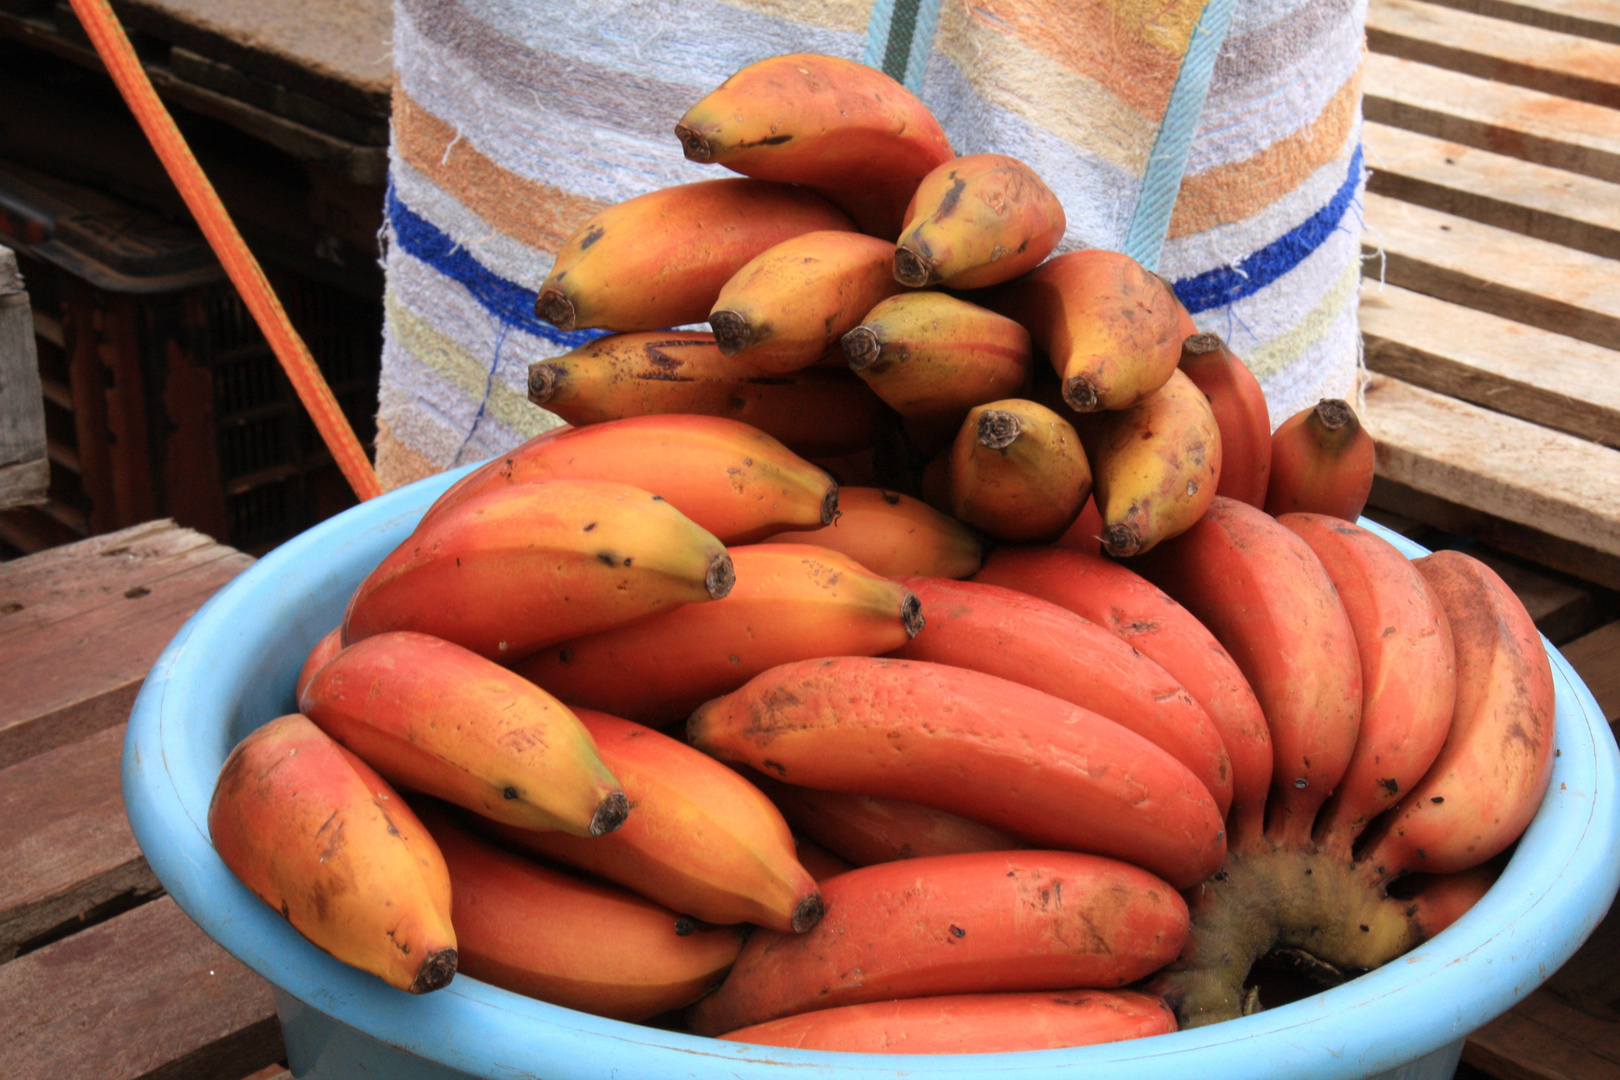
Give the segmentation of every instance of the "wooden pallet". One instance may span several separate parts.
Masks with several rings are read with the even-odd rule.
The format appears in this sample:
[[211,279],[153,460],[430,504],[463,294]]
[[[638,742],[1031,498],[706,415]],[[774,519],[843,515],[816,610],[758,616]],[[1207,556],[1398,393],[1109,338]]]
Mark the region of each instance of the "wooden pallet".
[[1364,213],[1366,265],[1361,312],[1370,379],[1365,404],[1368,424],[1380,444],[1377,504],[1452,530],[1482,535],[1495,545],[1611,588],[1620,588],[1620,270],[1620,5],[1607,0],[1370,0],[1365,84],[1365,143],[1372,174]]

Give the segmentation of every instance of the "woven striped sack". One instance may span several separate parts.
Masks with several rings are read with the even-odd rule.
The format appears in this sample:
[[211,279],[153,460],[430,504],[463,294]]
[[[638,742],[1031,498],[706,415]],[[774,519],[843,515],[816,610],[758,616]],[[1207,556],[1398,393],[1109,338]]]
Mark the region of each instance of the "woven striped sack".
[[1276,422],[1322,397],[1350,397],[1357,383],[1360,204],[1365,180],[1360,138],[1364,0],[579,0],[396,0],[394,100],[386,233],[386,316],[376,465],[387,487],[500,453],[559,421],[525,399],[527,365],[576,346],[594,332],[561,333],[532,313],[536,291],[565,238],[597,209],[658,188],[722,174],[685,160],[672,127],[685,110],[741,67],[775,54],[812,51],[861,60],[897,77],[935,112],[958,154],[1000,152],[1027,161],[1062,198],[1069,226],[1059,250],[1098,246],[1126,252],[1169,279],[1202,330],[1220,333],[1259,376]]

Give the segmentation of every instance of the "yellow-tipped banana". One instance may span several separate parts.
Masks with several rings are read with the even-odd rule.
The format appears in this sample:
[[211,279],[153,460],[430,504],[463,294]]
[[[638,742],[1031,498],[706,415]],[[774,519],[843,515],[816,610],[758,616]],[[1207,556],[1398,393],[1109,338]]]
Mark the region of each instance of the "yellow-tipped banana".
[[826,196],[853,217],[865,233],[891,240],[900,233],[905,208],[923,177],[954,155],[945,134],[926,106],[900,83],[874,67],[837,57],[803,53],[775,56],[741,69],[687,111],[674,130],[689,161],[715,163],[752,177],[804,185]]
[[614,481],[569,479],[503,486],[468,498],[431,515],[362,582],[350,602],[343,628],[346,643],[387,631],[413,630],[459,644],[484,657],[514,660],[554,642],[619,625],[690,602],[725,596],[735,577],[722,543],[657,495]]
[[841,211],[811,191],[760,180],[737,178],[711,180],[660,189],[606,208],[586,222],[563,244],[536,300],[535,314],[563,330],[602,328],[619,331],[649,330],[704,321],[723,284],[750,259],[785,239],[810,231],[852,229],[852,224]]
[[874,572],[889,577],[916,575],[964,579],[980,570],[985,546],[977,533],[954,518],[909,495],[874,487],[841,487],[837,520],[820,529],[779,533],[766,539],[769,543],[814,544],[842,552]]
[[850,232],[826,231],[809,233],[783,241],[751,260],[725,283],[708,317],[721,352],[768,373],[786,373],[809,366],[837,347],[842,334],[853,328],[872,307],[901,288],[888,271],[896,249],[889,241]]
[[953,288],[979,288],[1007,282],[1039,265],[1062,238],[1067,222],[1060,200],[1025,163],[997,153],[960,157],[939,166],[922,181],[907,211],[905,227],[897,243],[893,268],[895,279],[911,287],[938,285]]
[[1091,492],[1092,472],[1078,435],[1068,421],[1043,405],[1021,399],[1006,399],[971,409],[952,448],[930,465],[924,480],[926,493],[935,493],[934,504],[968,524],[1003,540],[1041,542],[1056,539],[1075,519]]
[[529,365],[529,399],[577,427],[645,415],[700,414],[743,422],[777,439],[795,453],[811,457],[838,456],[874,446],[892,416],[881,398],[852,373],[816,365],[785,375],[765,375],[749,365],[722,355],[712,333],[653,331],[599,337],[567,354]]
[[901,293],[879,303],[840,340],[850,368],[905,420],[912,437],[928,443],[927,432],[939,432],[937,448],[952,439],[967,411],[975,406],[1019,395],[1028,383],[1031,366],[1030,334],[1016,321],[939,291]]
[[1131,408],[1091,418],[1083,427],[1094,470],[1097,504],[1103,520],[1102,544],[1110,555],[1125,557],[1145,552],[1161,541],[1184,532],[1205,513],[1215,495],[1221,472],[1222,452],[1219,429],[1208,400],[1186,375],[1176,369],[1161,389]]
[[254,730],[225,760],[207,817],[211,840],[224,863],[253,893],[283,915],[306,938],[341,961],[375,974],[391,985],[418,994],[448,985],[457,968],[457,939],[451,924],[451,888],[444,858],[420,821],[378,774],[302,715],[287,715]]

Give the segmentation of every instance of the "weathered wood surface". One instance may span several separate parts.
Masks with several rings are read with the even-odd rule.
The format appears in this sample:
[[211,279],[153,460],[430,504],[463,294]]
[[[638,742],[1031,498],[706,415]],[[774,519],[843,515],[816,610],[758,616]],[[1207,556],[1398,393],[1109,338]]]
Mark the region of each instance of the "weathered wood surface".
[[1620,181],[1620,110],[1504,84],[1387,55],[1371,53],[1364,67],[1364,113],[1369,120],[1611,181]]
[[0,821],[7,823],[0,835],[0,866],[8,869],[0,878],[0,963],[50,937],[60,937],[107,911],[131,908],[163,891],[141,853],[128,824],[120,788],[120,764],[125,726],[119,725],[0,770]]
[[7,1080],[237,1080],[283,1057],[280,1033],[269,985],[217,945],[166,896],[0,966],[0,1038]]
[[1372,174],[1367,185],[1372,192],[1611,259],[1620,257],[1620,185],[1370,121],[1363,132]]
[[1381,375],[1370,376],[1365,395],[1365,423],[1377,443],[1378,472],[1382,477],[1425,491],[1443,491],[1462,504],[1513,522],[1533,523],[1544,532],[1613,557],[1620,557],[1620,451],[1491,411]]
[[1367,276],[1611,349],[1620,349],[1620,278],[1615,261],[1453,215],[1371,193],[1366,196],[1363,247],[1368,255]]
[[1533,26],[1518,26],[1505,33],[1502,21],[1419,0],[1371,0],[1366,23],[1369,47],[1375,51],[1469,74],[1500,83],[1521,86],[1608,107],[1620,107],[1620,45]]
[[0,566],[0,684],[8,689],[0,699],[0,768],[126,720],[138,688],[160,649],[199,605],[251,562],[250,558],[203,535],[159,521],[99,536]]
[[1595,40],[1620,43],[1620,8],[1611,0],[1436,0],[1448,7],[1518,23],[1582,36]]
[[49,483],[49,460],[47,454],[44,407],[29,298],[13,251],[0,245],[0,509],[44,503]]
[[1620,446],[1620,352],[1396,286],[1368,280],[1363,283],[1360,312],[1367,368],[1486,408],[1611,447]]
[[[1560,651],[1580,675],[1611,725],[1620,724],[1620,620],[1608,624],[1564,645]],[[1616,970],[1620,975],[1620,942],[1613,957]],[[1620,989],[1612,1002],[1620,1009]]]

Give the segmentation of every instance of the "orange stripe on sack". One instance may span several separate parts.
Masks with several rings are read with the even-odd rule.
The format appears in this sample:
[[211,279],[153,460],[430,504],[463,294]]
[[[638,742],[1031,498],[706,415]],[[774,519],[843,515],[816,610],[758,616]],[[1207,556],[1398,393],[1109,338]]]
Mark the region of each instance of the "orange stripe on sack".
[[1191,35],[1204,6],[1204,0],[1108,0],[1076,4],[1068,0],[984,0],[970,8],[979,32],[995,32],[1013,36],[1029,48],[1097,82],[1141,114],[1157,122],[1163,115]]
[[521,177],[504,169],[459,136],[452,127],[411,99],[396,82],[393,97],[393,140],[405,161],[499,231],[531,247],[555,254],[571,234],[608,204]]
[[1307,177],[1342,154],[1355,120],[1360,99],[1361,69],[1357,68],[1316,118],[1292,134],[1244,160],[1218,166],[1183,179],[1167,234],[1172,238],[1193,234],[1252,216],[1296,188]]

